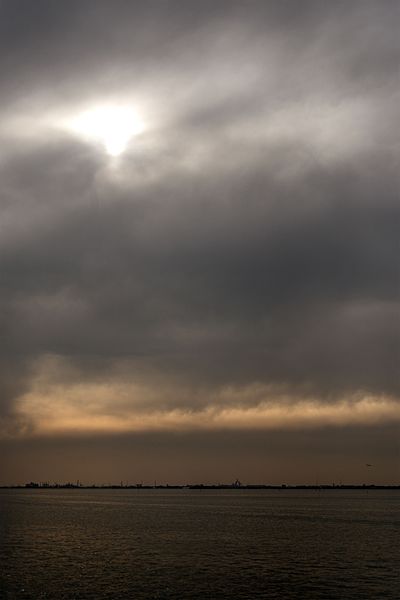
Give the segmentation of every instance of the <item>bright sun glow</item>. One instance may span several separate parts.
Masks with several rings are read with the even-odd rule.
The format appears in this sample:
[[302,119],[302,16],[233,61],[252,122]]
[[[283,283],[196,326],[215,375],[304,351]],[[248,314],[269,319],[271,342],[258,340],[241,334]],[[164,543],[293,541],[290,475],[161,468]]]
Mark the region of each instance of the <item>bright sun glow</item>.
[[123,153],[127,148],[131,138],[141,133],[144,128],[143,122],[133,110],[125,107],[105,107],[101,108],[96,108],[83,113],[74,120],[71,127],[80,135],[88,139],[99,142],[103,145],[107,153],[112,156],[117,156]]

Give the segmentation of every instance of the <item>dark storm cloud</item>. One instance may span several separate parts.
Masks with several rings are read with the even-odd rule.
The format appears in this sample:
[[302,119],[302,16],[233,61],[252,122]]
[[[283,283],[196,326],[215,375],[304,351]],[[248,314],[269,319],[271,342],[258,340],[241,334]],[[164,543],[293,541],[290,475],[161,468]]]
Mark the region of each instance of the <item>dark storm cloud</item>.
[[[396,307],[398,268],[395,258],[398,245],[395,224],[399,217],[394,197],[374,202],[382,187],[365,189],[362,181],[355,185],[350,174],[336,172],[328,184],[312,172],[302,177],[302,185],[313,191],[304,198],[296,177],[292,189],[275,184],[273,174],[260,169],[217,177],[211,185],[183,174],[178,182],[150,185],[133,197],[125,192],[99,204],[94,195],[85,196],[89,176],[71,180],[67,172],[60,196],[35,208],[42,215],[35,227],[23,227],[18,240],[9,241],[2,260],[2,269],[15,318],[10,333],[16,347],[71,356],[91,353],[99,356],[185,354],[183,365],[191,358],[203,377],[221,375],[223,383],[233,379],[268,380],[271,376],[283,381],[311,379],[322,384],[328,377],[329,389],[346,385],[358,389],[371,380],[390,393],[397,384],[395,373],[389,379],[387,371],[392,369],[399,323]],[[64,161],[64,152],[51,161],[46,152],[42,160],[62,180],[56,161]],[[321,210],[315,197],[321,196],[326,205]],[[70,196],[70,204],[63,204],[63,196]],[[193,183],[197,193],[190,198]]]
[[[108,377],[120,360],[131,359],[131,379],[143,377],[161,390],[165,376],[178,392],[158,402],[195,409],[211,401],[210,391],[220,386],[283,385],[294,399],[310,393],[325,402],[357,393],[398,395],[399,316],[398,90],[396,86],[400,53],[397,28],[398,3],[248,2],[195,3],[153,2],[137,5],[132,2],[11,2],[0,3],[0,71],[2,79],[0,125],[4,140],[0,156],[1,199],[0,274],[2,317],[2,405],[9,413],[17,396],[29,389],[32,365],[42,356],[55,355],[74,365],[76,380],[91,381]],[[60,130],[42,127],[42,118],[106,97],[136,98],[150,107],[155,124],[122,158],[118,170],[113,172],[101,150]],[[180,386],[189,391],[182,401]]]
[[[342,83],[355,89],[374,89],[377,83],[387,86],[398,69],[397,21],[399,10],[396,2],[353,2],[350,6],[344,2],[329,3],[314,1],[298,3],[292,2],[184,2],[156,1],[143,3],[119,1],[114,2],[72,1],[67,4],[62,2],[17,0],[1,2],[0,49],[2,58],[1,71],[3,83],[2,96],[12,102],[24,98],[32,102],[33,91],[43,95],[54,92],[76,94],[76,85],[81,86],[78,94],[107,85],[125,85],[135,83],[134,78],[154,86],[151,77],[160,76],[174,86],[182,77],[191,85],[206,74],[202,70],[211,58],[221,75],[227,69],[234,69],[234,76],[239,77],[251,61],[257,63],[262,74],[278,74],[280,87],[271,94],[282,102],[289,99],[281,92],[290,87],[297,93],[302,86],[311,93],[319,92],[309,87],[317,82],[328,88],[330,80],[342,79]],[[307,81],[299,82],[305,72],[308,76]],[[338,91],[339,95],[349,91],[342,87]]]

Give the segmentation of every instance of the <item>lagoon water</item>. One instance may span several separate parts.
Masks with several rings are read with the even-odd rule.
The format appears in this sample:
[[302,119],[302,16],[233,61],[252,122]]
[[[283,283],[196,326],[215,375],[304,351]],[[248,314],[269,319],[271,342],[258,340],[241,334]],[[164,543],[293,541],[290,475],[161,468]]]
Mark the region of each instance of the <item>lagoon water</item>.
[[6,599],[97,599],[177,599],[200,600],[276,598],[283,599],[400,599],[400,491],[290,490],[72,490],[0,490],[0,597]]

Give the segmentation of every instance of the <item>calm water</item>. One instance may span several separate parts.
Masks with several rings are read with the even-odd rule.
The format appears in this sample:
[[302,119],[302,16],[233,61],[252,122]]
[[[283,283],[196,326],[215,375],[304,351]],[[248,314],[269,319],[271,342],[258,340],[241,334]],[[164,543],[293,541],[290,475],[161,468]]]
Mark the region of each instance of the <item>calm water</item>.
[[6,599],[158,599],[247,599],[266,598],[341,599],[400,598],[400,491],[251,491],[71,490],[2,490],[0,496],[0,597]]

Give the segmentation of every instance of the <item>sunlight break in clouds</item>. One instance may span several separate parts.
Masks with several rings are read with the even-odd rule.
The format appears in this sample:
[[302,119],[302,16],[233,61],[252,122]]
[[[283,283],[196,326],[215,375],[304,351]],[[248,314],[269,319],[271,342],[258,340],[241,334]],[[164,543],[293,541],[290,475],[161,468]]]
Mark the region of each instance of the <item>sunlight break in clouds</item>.
[[127,148],[132,138],[142,133],[145,127],[143,122],[136,112],[129,107],[115,106],[107,106],[90,109],[81,114],[70,123],[71,129],[78,135],[90,141],[100,142],[104,147],[107,153],[112,156],[117,156],[123,153]]
[[[393,398],[382,396],[357,395],[351,399],[325,404],[313,399],[300,400],[294,403],[289,398],[276,400],[267,397],[272,391],[262,386],[252,386],[242,389],[226,388],[209,397],[210,405],[198,410],[183,408],[147,409],[142,405],[135,406],[135,398],[155,400],[154,391],[135,385],[77,384],[73,386],[48,387],[26,394],[19,402],[17,413],[23,422],[29,422],[32,436],[61,434],[84,435],[161,431],[266,430],[306,430],[329,426],[361,426],[400,422],[400,407]],[[262,398],[263,393],[267,400],[260,400],[255,406],[248,406],[250,397]]]

